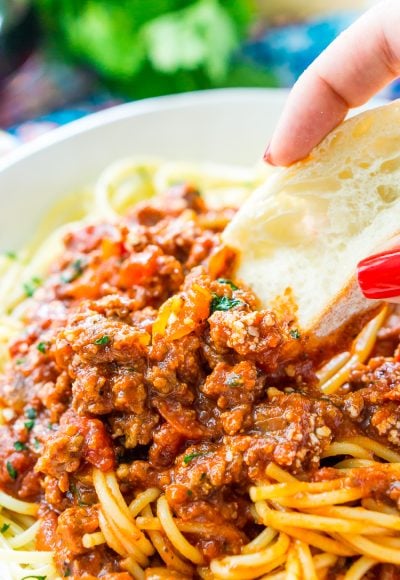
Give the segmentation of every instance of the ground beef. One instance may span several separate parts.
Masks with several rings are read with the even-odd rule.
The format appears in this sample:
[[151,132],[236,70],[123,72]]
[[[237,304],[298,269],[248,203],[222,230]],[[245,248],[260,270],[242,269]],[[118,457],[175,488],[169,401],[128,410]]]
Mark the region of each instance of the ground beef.
[[399,407],[400,397],[400,363],[394,360],[388,361],[382,358],[378,358],[370,361],[369,365],[352,372],[350,383],[351,393],[344,397],[343,407],[346,414],[355,422],[359,423],[364,431],[390,445],[400,446],[400,411]]

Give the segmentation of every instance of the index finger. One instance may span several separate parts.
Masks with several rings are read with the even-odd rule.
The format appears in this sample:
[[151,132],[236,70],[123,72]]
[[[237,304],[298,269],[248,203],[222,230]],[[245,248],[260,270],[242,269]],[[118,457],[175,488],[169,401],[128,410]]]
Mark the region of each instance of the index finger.
[[266,160],[275,165],[288,165],[308,155],[313,147],[319,143],[327,134],[343,120],[350,108],[362,105],[384,86],[400,74],[400,3],[394,0],[390,0],[379,4],[367,12],[343,33],[315,60],[294,85],[269,147]]

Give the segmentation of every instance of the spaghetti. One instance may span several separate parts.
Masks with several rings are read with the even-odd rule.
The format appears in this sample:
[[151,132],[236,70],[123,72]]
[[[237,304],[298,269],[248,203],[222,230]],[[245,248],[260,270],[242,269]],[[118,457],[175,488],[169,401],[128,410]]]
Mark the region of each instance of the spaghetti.
[[290,315],[285,319],[258,308],[256,296],[231,277],[234,254],[220,245],[220,234],[236,208],[264,177],[259,171],[138,159],[122,161],[107,169],[93,189],[63,200],[49,215],[32,243],[15,255],[9,252],[0,258],[0,430],[0,574],[2,579],[106,577],[110,580],[170,580],[319,579],[341,575],[346,580],[377,577],[400,567],[400,516],[397,491],[400,480],[400,446],[397,380],[400,376],[396,314],[385,308],[364,328],[349,350],[339,353],[316,372],[308,360],[296,358],[287,366],[288,352],[298,353],[299,334]]

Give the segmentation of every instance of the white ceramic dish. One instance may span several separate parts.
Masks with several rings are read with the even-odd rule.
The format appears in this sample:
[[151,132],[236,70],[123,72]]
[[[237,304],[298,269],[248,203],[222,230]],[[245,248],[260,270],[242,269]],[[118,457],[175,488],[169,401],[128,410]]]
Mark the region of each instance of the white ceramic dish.
[[130,155],[154,155],[174,160],[209,161],[234,164],[251,165],[260,159],[286,99],[287,91],[268,89],[229,89],[186,94],[145,100],[116,107],[90,116],[49,133],[29,144],[20,147],[0,160],[0,251],[16,248],[29,238],[46,209],[63,195],[92,183],[104,167],[116,159]]

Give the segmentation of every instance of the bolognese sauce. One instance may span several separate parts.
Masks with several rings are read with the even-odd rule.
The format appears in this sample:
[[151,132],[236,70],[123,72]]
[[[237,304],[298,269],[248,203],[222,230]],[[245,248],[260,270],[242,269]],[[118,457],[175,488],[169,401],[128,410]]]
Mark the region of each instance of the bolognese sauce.
[[[376,347],[376,354],[366,365],[356,365],[345,384],[332,396],[321,393],[314,363],[298,348],[302,337],[290,312],[285,316],[261,308],[255,295],[232,276],[235,254],[220,244],[220,233],[233,215],[233,209],[210,210],[197,190],[185,185],[173,187],[160,199],[141,203],[117,223],[97,223],[66,234],[63,253],[53,265],[46,280],[34,280],[26,290],[28,297],[24,332],[9,346],[11,360],[0,382],[0,401],[8,411],[5,424],[0,427],[0,489],[20,500],[40,503],[37,549],[53,550],[60,577],[126,580],[132,576],[122,564],[125,544],[111,524],[116,550],[103,535],[101,508],[93,473],[101,484],[103,475],[113,473],[127,506],[145,490],[154,490],[166,500],[173,518],[198,556],[198,563],[181,555],[184,566],[174,568],[174,547],[157,523],[155,512],[142,512],[142,521],[154,526],[151,541],[157,547],[156,533],[163,535],[165,555],[157,549],[146,557],[145,578],[196,578],[214,559],[237,554],[265,528],[249,496],[249,487],[274,482],[271,469],[281,470],[300,482],[340,482],[335,488],[361,490],[353,501],[369,500],[394,510],[400,500],[400,474],[378,458],[374,468],[359,463],[357,470],[339,470],[334,462],[350,460],[346,448],[329,451],[349,438],[361,447],[365,437],[395,453],[400,445],[400,367],[397,319],[392,317]],[[342,578],[357,553],[347,545],[348,551],[336,555],[327,577]],[[396,578],[400,568],[383,562],[373,570],[377,577]],[[98,543],[88,548],[82,539],[97,534]],[[157,576],[161,567],[168,568],[170,576]],[[319,551],[311,542],[311,556]]]

